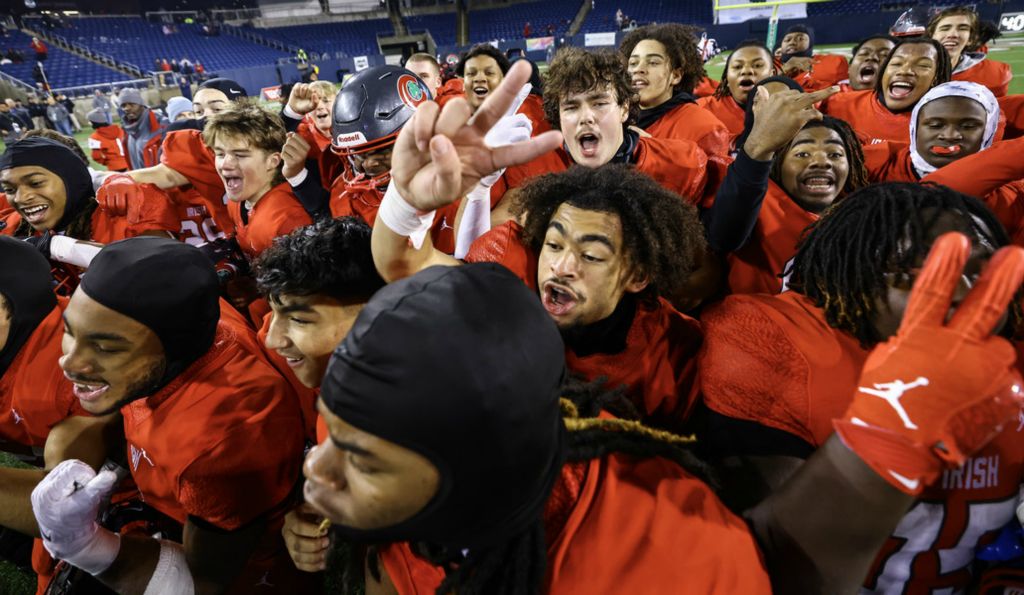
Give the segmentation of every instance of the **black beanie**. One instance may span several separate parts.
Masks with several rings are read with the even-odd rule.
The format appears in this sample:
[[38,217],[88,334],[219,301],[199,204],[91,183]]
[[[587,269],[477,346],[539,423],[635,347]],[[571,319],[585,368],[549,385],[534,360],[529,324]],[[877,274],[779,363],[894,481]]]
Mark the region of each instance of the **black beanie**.
[[220,314],[219,303],[219,284],[212,262],[195,247],[169,238],[149,237],[136,237],[108,244],[96,255],[82,279],[80,289],[97,302],[146,326],[156,334],[163,346],[168,367],[159,385],[149,389],[149,395],[159,390],[210,349],[213,343]]
[[224,93],[230,101],[234,101],[238,99],[248,97],[244,87],[232,80],[225,78],[213,78],[205,82],[199,86],[198,90],[207,89],[215,89]]
[[487,547],[505,542],[539,520],[566,456],[566,437],[559,406],[560,388],[565,373],[564,347],[557,328],[532,291],[507,269],[491,262],[454,267],[433,267],[381,289],[366,305],[349,333],[333,355],[320,390],[324,406],[352,426],[423,455],[437,467],[440,477],[439,489],[430,502],[413,517],[394,526],[369,531],[334,525],[342,538],[367,542],[409,541],[425,542],[457,549]]
[[53,289],[50,263],[35,247],[26,242],[5,236],[0,236],[0,292],[7,304],[10,326],[7,339],[0,351],[0,377],[2,377],[21,349],[41,322],[46,318],[57,304]]

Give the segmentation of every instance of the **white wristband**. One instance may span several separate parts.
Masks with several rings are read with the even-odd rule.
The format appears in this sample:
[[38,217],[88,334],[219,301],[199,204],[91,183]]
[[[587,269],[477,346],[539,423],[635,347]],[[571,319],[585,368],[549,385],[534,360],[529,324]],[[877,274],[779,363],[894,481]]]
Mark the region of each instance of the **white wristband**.
[[64,560],[68,563],[93,575],[97,575],[108,569],[118,556],[121,542],[120,535],[104,528],[99,527],[92,541],[83,549]]
[[388,186],[380,205],[377,216],[382,223],[397,234],[409,237],[416,249],[421,247],[426,234],[434,221],[435,211],[430,211],[422,214],[409,204],[399,193],[393,180]]
[[292,177],[286,179],[290,186],[297,187],[303,183],[306,179],[308,175],[308,170],[304,167],[299,173]]
[[92,260],[99,252],[103,246],[82,242],[67,236],[54,236],[50,242],[50,256],[54,260],[83,268],[88,268]]
[[164,540],[160,540],[160,551],[158,563],[143,594],[144,595],[195,595],[194,581],[187,563],[182,545]]

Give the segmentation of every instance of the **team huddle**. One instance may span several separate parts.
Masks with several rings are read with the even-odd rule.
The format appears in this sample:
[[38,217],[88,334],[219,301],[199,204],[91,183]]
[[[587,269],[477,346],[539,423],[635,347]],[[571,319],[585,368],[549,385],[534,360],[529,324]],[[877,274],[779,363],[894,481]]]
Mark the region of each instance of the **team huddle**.
[[29,560],[41,594],[110,592],[145,595],[228,593],[508,594],[559,593],[1011,593],[1024,588],[1024,416],[1022,283],[1024,279],[1024,96],[1009,95],[1010,68],[987,57],[984,26],[970,9],[950,8],[913,36],[876,35],[855,45],[852,58],[813,52],[813,30],[794,25],[775,49],[750,40],[731,50],[720,82],[706,77],[692,29],[676,23],[638,27],[613,52],[562,47],[542,79],[536,66],[484,44],[466,51],[449,81],[431,54],[357,72],[338,91],[331,83],[296,84],[279,114],[252,102],[234,81],[213,78],[168,117],[146,106],[138,90],[121,91],[122,130],[95,135],[94,160],[123,139],[123,162],[96,173],[73,137],[31,131],[0,154],[0,447],[29,465],[0,469],[0,544],[22,540],[25,552],[0,546],[0,555]]

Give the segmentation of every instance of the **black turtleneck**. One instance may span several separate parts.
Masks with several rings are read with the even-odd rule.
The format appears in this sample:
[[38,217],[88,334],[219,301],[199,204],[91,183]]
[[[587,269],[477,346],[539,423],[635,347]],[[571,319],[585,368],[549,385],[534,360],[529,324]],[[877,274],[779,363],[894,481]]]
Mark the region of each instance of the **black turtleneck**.
[[639,114],[638,123],[639,127],[645,129],[652,125],[656,122],[669,111],[678,106],[688,103],[696,103],[696,99],[692,94],[685,92],[680,92],[675,95],[660,105],[647,109],[642,109]]
[[568,348],[579,357],[584,357],[598,353],[609,354],[621,353],[626,347],[627,337],[635,317],[637,306],[637,298],[632,294],[624,294],[613,313],[604,319],[588,325],[572,328],[562,332],[563,340]]

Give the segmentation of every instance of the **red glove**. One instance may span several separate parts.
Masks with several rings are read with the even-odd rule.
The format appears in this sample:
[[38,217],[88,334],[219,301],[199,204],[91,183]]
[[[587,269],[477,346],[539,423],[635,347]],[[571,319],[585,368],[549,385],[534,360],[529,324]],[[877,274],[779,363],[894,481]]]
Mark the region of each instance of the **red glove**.
[[1016,355],[1011,343],[991,334],[1024,277],[1024,250],[1018,247],[1001,248],[990,261],[978,281],[947,324],[946,319],[971,246],[963,234],[948,233],[936,241],[913,288],[897,335],[873,349],[860,376],[859,387],[843,419],[833,421],[842,442],[897,489],[915,495],[939,476],[944,468],[956,468],[995,437],[1006,423],[1016,420],[1024,401],[1021,392],[1022,380],[1015,367]]
[[143,190],[128,174],[118,173],[107,177],[97,192],[97,198],[100,208],[104,209],[116,216],[126,216],[130,205],[134,202],[141,202],[143,198]]

